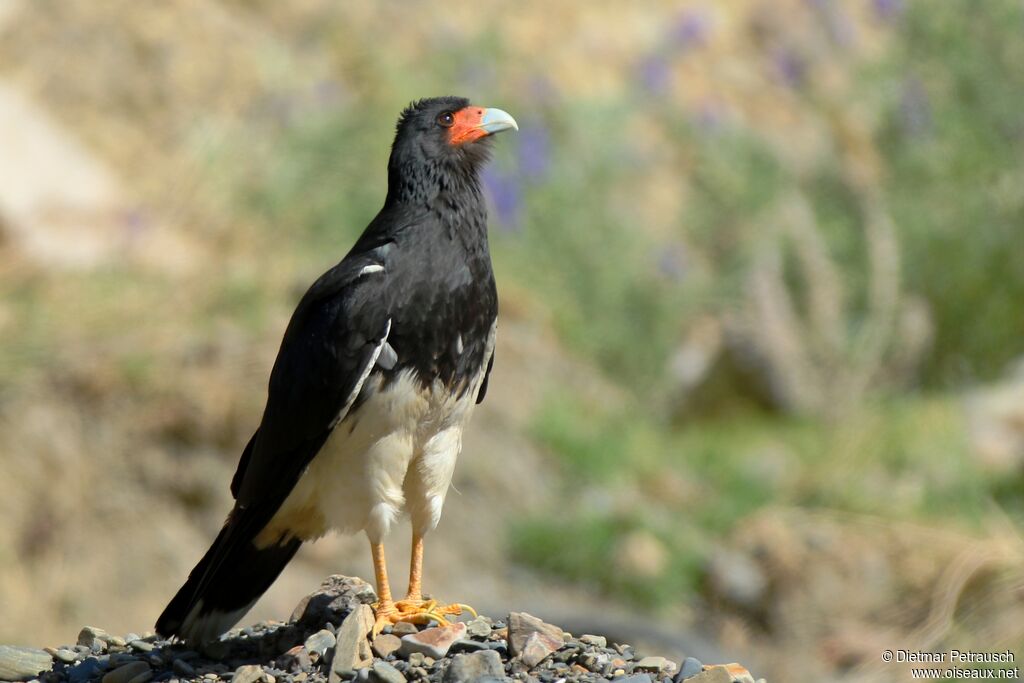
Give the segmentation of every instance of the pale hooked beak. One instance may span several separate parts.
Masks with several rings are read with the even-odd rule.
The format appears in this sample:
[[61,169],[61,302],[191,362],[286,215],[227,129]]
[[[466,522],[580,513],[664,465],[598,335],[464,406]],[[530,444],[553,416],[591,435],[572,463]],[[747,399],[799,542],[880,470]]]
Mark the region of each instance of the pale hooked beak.
[[495,108],[486,108],[480,122],[477,127],[490,135],[509,129],[518,130],[518,125],[512,116],[503,110]]

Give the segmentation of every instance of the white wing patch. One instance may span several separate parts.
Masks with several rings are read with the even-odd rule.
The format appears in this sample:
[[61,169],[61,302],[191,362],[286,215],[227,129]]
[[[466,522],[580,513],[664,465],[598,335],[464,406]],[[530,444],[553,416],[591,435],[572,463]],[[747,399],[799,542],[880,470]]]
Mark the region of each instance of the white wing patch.
[[338,416],[334,419],[330,425],[331,430],[346,416],[352,405],[358,396],[365,381],[375,366],[382,351],[387,344],[387,340],[391,330],[392,320],[389,318],[383,335],[373,352],[372,356],[364,368],[360,377],[344,406],[339,412]]
[[358,277],[384,271],[384,266],[377,264],[372,264],[364,267],[359,271]]

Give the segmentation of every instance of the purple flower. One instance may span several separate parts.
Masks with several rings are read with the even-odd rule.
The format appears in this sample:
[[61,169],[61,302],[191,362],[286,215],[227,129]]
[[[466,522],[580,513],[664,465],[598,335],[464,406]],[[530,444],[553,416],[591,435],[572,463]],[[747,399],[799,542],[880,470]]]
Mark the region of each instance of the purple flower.
[[654,54],[649,56],[642,61],[639,67],[639,73],[640,79],[646,89],[654,94],[661,95],[667,94],[671,87],[671,65],[663,56]]
[[672,25],[668,35],[669,42],[675,46],[684,50],[702,45],[707,35],[709,23],[703,13],[687,10],[680,13]]
[[883,21],[891,21],[899,17],[904,12],[904,4],[903,0],[871,0],[872,8],[876,17]]
[[518,163],[521,174],[529,180],[540,180],[546,175],[550,165],[550,138],[547,127],[538,120],[527,122],[520,131],[518,137]]
[[493,165],[485,166],[482,174],[483,184],[492,201],[498,220],[500,228],[510,232],[517,232],[521,226],[522,202],[522,192],[518,177],[500,170]]
[[807,69],[804,60],[797,54],[790,50],[778,50],[774,56],[774,62],[776,71],[781,81],[786,85],[793,88],[800,88],[805,82]]

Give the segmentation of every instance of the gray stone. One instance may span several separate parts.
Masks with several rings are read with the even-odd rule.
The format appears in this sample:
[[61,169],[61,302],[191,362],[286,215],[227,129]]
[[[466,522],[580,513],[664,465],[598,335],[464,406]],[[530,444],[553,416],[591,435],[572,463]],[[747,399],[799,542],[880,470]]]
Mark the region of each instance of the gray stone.
[[398,622],[391,627],[391,634],[395,635],[399,637],[406,635],[417,633],[419,630],[415,624],[408,622]]
[[123,664],[105,674],[102,679],[102,683],[127,683],[141,674],[150,671],[150,667],[146,662],[138,661],[135,661]]
[[473,683],[488,678],[502,678],[504,674],[504,668],[501,658],[497,652],[488,650],[469,654],[461,654],[454,657],[445,672],[443,679],[444,683]]
[[453,643],[463,638],[466,633],[466,627],[464,623],[459,622],[445,626],[426,629],[417,633],[408,635],[402,637],[402,643],[399,650],[399,656],[407,658],[414,652],[420,652],[429,657],[437,659],[445,656]]
[[268,683],[270,677],[260,665],[249,664],[238,667],[235,671],[230,683]]
[[367,637],[373,626],[375,621],[372,609],[367,604],[359,604],[341,623],[337,631],[335,648],[328,683],[336,683],[341,680],[351,678],[357,670],[364,668],[373,661]]
[[209,642],[202,645],[201,649],[203,654],[207,659],[218,660],[224,659],[230,653],[230,646],[226,641],[218,639]]
[[371,679],[377,681],[377,683],[406,683],[406,677],[392,665],[386,662],[377,661],[373,665]]
[[147,653],[152,651],[155,647],[153,644],[144,640],[138,639],[129,642],[129,646],[133,649],[142,652]]
[[690,678],[686,679],[689,683],[733,683],[733,677],[724,666],[713,666],[704,670],[700,673]]
[[371,647],[374,653],[379,657],[385,659],[393,653],[397,652],[401,646],[401,640],[398,636],[391,634],[380,634],[373,639]]
[[275,661],[278,668],[286,672],[295,673],[310,669],[312,665],[312,661],[309,653],[303,645],[297,645],[278,657]]
[[308,637],[304,642],[305,649],[312,654],[316,654],[321,658],[330,650],[335,647],[336,641],[335,635],[330,631],[326,629],[322,629]]
[[452,644],[449,653],[467,653],[490,650],[489,643],[466,639],[461,639]]
[[638,673],[640,674],[635,674],[616,679],[616,683],[653,683],[649,674],[645,673]]
[[101,662],[94,657],[90,657],[71,668],[68,678],[69,683],[84,683],[90,679],[101,669]]
[[175,659],[172,664],[172,669],[174,673],[184,678],[191,678],[195,677],[196,673],[193,667],[186,660],[179,657]]
[[136,676],[128,681],[128,683],[147,683],[154,677],[154,673],[151,669],[141,673]]
[[579,637],[579,642],[588,645],[600,648],[604,648],[607,647],[607,639],[603,636],[589,634],[585,634]]
[[703,670],[703,664],[697,659],[693,657],[686,657],[674,679],[674,683],[679,683],[684,680],[697,675]]
[[42,672],[51,670],[53,663],[53,658],[44,650],[32,648],[0,645],[0,681],[19,681],[33,679]]
[[60,648],[52,651],[51,653],[55,659],[68,664],[75,662],[79,655],[75,651],[64,648]]
[[77,644],[88,648],[93,649],[97,641],[102,641],[101,647],[105,647],[106,643],[110,636],[105,630],[96,627],[86,626],[80,632],[77,640]]
[[490,621],[485,617],[477,617],[467,623],[467,632],[469,636],[479,638],[486,638],[491,634],[492,628]]
[[520,657],[524,664],[531,668],[536,666],[550,655],[560,648],[563,642],[561,638],[554,638],[551,634],[537,631],[530,634],[526,640],[518,656]]
[[661,656],[647,656],[639,660],[635,666],[635,670],[640,671],[654,673],[659,673],[670,668],[674,670],[674,663]]
[[315,592],[307,596],[296,606],[290,620],[302,629],[309,630],[321,628],[324,623],[339,624],[361,605],[368,605],[376,600],[376,596],[371,586],[360,578],[334,575],[327,578]]
[[546,637],[543,642],[554,645],[554,649],[560,647],[563,641],[563,631],[558,627],[544,622],[538,618],[526,613],[509,613],[508,624],[508,637],[511,656],[519,656],[523,651],[529,638],[534,634],[542,634]]

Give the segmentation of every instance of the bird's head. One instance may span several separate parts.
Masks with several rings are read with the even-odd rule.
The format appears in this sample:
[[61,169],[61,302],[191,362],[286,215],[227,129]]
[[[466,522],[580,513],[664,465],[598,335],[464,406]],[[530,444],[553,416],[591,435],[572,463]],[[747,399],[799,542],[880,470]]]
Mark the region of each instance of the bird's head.
[[[507,129],[519,129],[513,117],[500,109],[475,106],[465,98],[448,96],[420,100],[409,105],[400,115],[389,163],[389,184],[428,184],[435,179],[451,180],[453,176],[475,177],[476,171],[488,159],[491,136]],[[391,187],[392,192],[400,188]]]

